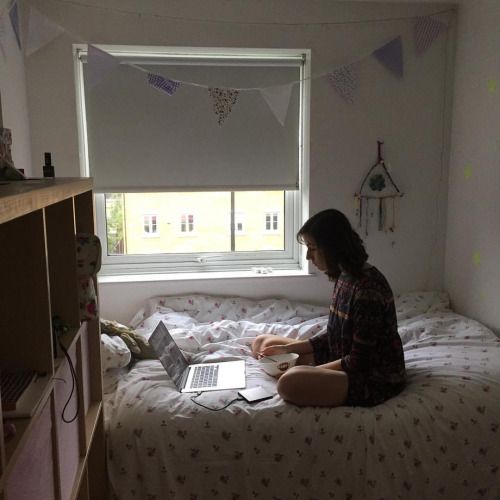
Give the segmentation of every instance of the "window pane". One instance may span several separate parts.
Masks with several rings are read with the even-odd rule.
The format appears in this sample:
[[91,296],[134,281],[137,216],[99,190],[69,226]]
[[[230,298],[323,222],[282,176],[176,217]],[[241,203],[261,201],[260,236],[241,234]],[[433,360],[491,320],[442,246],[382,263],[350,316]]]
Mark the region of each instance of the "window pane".
[[[284,231],[278,221],[283,217],[285,195],[283,191],[264,191],[260,192],[234,192],[234,206],[231,206],[231,192],[130,193],[106,194],[106,211],[108,255],[179,254],[221,252],[231,252],[231,240],[234,239],[234,251],[257,251],[284,250]],[[231,234],[231,215],[233,211],[235,219],[234,235]],[[145,234],[154,234],[156,238],[144,238]],[[262,220],[266,220],[266,228],[262,227]]]
[[284,217],[285,209],[285,191],[248,191],[243,192],[235,192],[235,211],[245,213],[245,231],[241,234],[236,233],[235,240],[235,251],[262,251],[277,250],[282,251],[285,247],[285,237],[283,225],[278,223],[279,219]]

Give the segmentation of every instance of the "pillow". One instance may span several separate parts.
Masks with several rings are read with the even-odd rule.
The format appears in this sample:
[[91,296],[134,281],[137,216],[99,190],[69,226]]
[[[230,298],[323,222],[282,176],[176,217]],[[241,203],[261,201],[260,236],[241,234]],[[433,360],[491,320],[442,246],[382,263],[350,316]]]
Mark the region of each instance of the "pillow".
[[102,370],[105,372],[113,369],[126,367],[130,362],[132,358],[130,350],[122,339],[117,336],[111,337],[106,334],[101,334],[101,352]]
[[418,291],[414,292],[408,292],[395,295],[395,304],[398,321],[408,319],[425,313],[443,311],[450,309],[450,302],[448,294],[443,291]]

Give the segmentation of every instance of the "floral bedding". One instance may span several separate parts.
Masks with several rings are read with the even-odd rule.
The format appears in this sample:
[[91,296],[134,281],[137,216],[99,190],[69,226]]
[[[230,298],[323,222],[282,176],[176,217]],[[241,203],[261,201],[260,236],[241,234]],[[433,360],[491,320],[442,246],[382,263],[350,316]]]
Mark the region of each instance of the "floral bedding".
[[[500,499],[500,340],[485,326],[450,311],[447,294],[435,292],[405,294],[397,297],[399,331],[404,344],[409,383],[400,395],[376,407],[298,408],[283,401],[276,393],[276,380],[265,373],[250,353],[251,340],[258,334],[270,332],[293,338],[307,338],[326,328],[328,309],[279,299],[258,301],[237,297],[186,296],[152,298],[131,321],[136,333],[148,337],[160,320],[165,323],[190,362],[221,358],[246,359],[247,387],[260,385],[275,393],[272,399],[252,404],[237,400],[218,412],[194,404],[192,394],[179,394],[157,359],[140,361],[127,370],[121,345],[120,363],[103,344],[103,358],[110,357],[104,379],[111,378],[105,409],[107,429],[109,479],[116,498],[153,500],[166,499],[283,499],[438,499]],[[218,391],[193,398],[198,402],[215,410],[236,399],[236,391]]]

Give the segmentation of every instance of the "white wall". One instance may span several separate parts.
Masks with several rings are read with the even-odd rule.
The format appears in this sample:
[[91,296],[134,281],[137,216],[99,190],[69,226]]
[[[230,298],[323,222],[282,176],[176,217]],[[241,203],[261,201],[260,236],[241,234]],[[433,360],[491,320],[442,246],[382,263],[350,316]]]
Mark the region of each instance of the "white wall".
[[[373,263],[385,272],[396,291],[442,288],[443,283],[448,169],[447,164],[445,95],[446,59],[451,31],[440,36],[428,52],[418,59],[414,54],[411,17],[446,10],[447,6],[431,4],[375,4],[335,2],[328,0],[253,2],[242,0],[194,0],[149,3],[130,1],[125,8],[120,0],[109,0],[88,8],[69,3],[32,0],[32,4],[53,21],[66,29],[66,33],[27,59],[27,75],[32,129],[32,154],[37,166],[45,151],[52,151],[57,176],[79,176],[73,69],[71,42],[161,45],[312,48],[312,75],[317,75],[367,56],[375,49],[398,35],[402,35],[405,53],[405,78],[399,81],[371,57],[359,65],[359,87],[354,105],[344,102],[324,79],[313,79],[311,109],[310,214],[329,207],[340,208],[354,221],[353,195],[367,171],[376,159],[376,140],[385,140],[385,156],[394,178],[405,195],[397,204],[397,227],[394,234],[379,233],[373,220],[365,241]],[[263,296],[276,295],[317,303],[328,303],[331,286],[322,274],[310,277],[292,278],[271,277],[242,280],[210,280],[120,284],[103,284],[100,288],[103,316],[127,322],[144,299],[152,295],[196,292]],[[133,11],[135,6],[142,6],[143,16],[118,11]]]
[[496,0],[463,1],[461,6],[457,34],[456,68],[449,184],[449,200],[447,232],[445,284],[451,295],[453,307],[459,312],[479,320],[500,332],[500,82],[500,2]]
[[0,89],[3,126],[12,130],[12,155],[14,163],[17,168],[24,168],[26,176],[32,174],[31,150],[26,87],[25,67],[23,54],[18,45],[12,28],[8,13],[9,0],[2,0],[0,5]]

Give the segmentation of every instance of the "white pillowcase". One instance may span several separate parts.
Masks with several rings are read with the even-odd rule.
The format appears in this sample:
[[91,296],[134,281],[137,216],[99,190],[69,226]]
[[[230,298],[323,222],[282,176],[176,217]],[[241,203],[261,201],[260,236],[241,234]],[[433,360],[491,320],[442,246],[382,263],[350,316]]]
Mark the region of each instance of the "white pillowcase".
[[106,334],[101,334],[101,351],[102,371],[105,372],[113,369],[126,367],[130,362],[132,358],[131,352],[125,342],[118,336],[110,336]]

